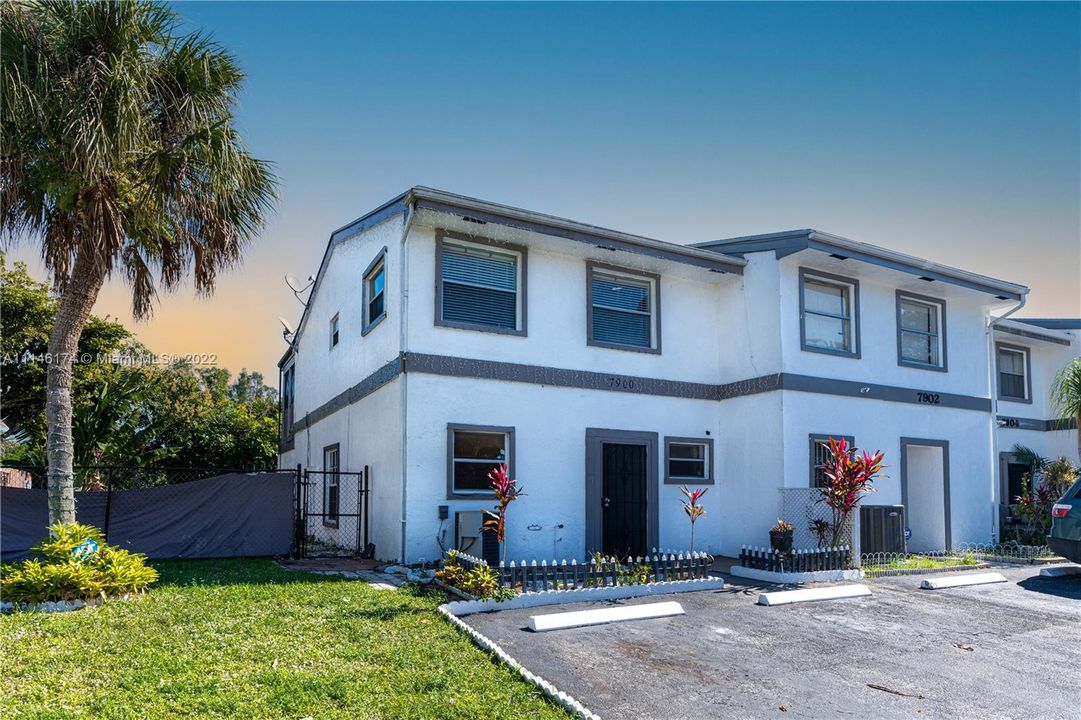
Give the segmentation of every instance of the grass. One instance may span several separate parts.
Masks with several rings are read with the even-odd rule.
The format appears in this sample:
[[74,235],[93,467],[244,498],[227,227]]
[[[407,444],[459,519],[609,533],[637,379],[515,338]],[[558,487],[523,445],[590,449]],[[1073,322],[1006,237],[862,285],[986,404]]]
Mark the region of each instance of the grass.
[[941,557],[934,557],[919,555],[909,555],[892,559],[884,563],[868,564],[863,565],[865,572],[873,573],[900,570],[938,570],[952,567],[977,565],[978,561],[973,557],[969,555],[958,557],[949,556]]
[[0,617],[0,652],[3,680],[0,684],[0,717],[7,718],[386,718],[476,718],[567,717],[563,711],[546,701],[541,693],[472,644],[435,610],[443,596],[422,591],[374,589],[365,583],[284,570],[269,560],[206,560],[156,563],[163,576],[147,595],[132,600],[111,602],[100,608],[61,614],[17,613]]

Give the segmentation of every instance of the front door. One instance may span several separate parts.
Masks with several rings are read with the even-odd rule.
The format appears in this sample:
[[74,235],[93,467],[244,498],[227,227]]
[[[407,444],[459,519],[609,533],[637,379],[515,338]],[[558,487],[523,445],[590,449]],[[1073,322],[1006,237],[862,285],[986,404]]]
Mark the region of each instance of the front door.
[[620,557],[629,556],[642,556],[647,554],[647,446],[640,444],[602,443],[602,546],[604,554]]

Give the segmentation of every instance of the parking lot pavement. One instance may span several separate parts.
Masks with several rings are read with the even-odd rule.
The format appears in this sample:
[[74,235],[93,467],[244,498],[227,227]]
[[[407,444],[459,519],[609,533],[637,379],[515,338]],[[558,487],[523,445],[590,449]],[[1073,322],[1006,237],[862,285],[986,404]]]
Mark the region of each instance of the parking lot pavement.
[[917,589],[923,575],[869,581],[871,598],[772,607],[756,606],[758,591],[777,587],[747,584],[732,577],[724,590],[620,601],[624,605],[676,599],[687,612],[681,616],[542,633],[525,630],[529,615],[601,607],[609,603],[595,602],[473,615],[462,619],[497,643],[530,670],[547,679],[604,718],[748,718],[752,717],[953,718],[1081,718],[1081,577],[1041,578],[1038,567],[994,568],[1011,582],[935,591]]

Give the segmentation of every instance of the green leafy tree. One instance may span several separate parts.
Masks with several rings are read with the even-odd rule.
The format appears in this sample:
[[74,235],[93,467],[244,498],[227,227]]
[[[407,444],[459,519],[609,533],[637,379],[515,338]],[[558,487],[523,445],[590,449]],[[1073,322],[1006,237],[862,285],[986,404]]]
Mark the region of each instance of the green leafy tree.
[[164,4],[143,1],[73,2],[66,0],[28,0],[0,5],[0,233],[9,242],[36,241],[58,294],[57,314],[48,341],[46,412],[50,522],[74,522],[72,411],[73,363],[81,335],[102,285],[117,270],[131,285],[134,317],[150,316],[157,287],[173,289],[191,271],[198,292],[211,294],[218,271],[238,261],[247,242],[257,234],[274,202],[276,181],[267,164],[254,158],[243,148],[231,115],[243,76],[232,55],[203,34],[178,35],[178,17]]
[[1052,382],[1051,399],[1061,419],[1074,421],[1076,430],[1078,453],[1081,457],[1081,358],[1076,358],[1057,373]]
[[[8,438],[22,438],[45,433],[46,356],[49,337],[57,310],[57,300],[50,294],[48,286],[33,279],[28,273],[25,263],[17,262],[8,270],[5,254],[0,253],[0,343],[0,406],[3,421],[9,427]],[[119,353],[139,348],[133,343],[131,333],[122,325],[108,318],[101,318],[90,315],[79,341],[77,361],[73,365],[72,397],[75,404],[79,404],[98,391],[102,376],[110,371],[110,358]]]

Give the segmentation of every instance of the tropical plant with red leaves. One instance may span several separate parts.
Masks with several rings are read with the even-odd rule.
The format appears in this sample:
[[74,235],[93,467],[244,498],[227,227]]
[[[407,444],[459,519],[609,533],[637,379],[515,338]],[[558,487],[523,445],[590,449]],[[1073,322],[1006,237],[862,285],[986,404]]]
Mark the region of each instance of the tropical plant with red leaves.
[[502,546],[502,559],[505,563],[506,554],[505,533],[507,511],[509,504],[525,494],[516,484],[516,480],[510,478],[507,464],[501,464],[489,473],[488,478],[498,503],[494,511],[484,510],[486,517],[483,524],[483,530],[495,533],[497,541]]
[[704,487],[691,490],[686,486],[682,486],[679,491],[688,499],[681,502],[683,509],[688,516],[691,524],[690,547],[692,553],[694,550],[694,544],[695,526],[696,520],[704,515],[705,511],[704,507],[699,504],[699,500],[707,492],[708,488]]
[[830,546],[835,547],[839,545],[842,532],[850,515],[858,506],[863,495],[875,491],[873,480],[887,476],[882,473],[884,467],[884,454],[881,450],[869,455],[866,451],[860,453],[843,438],[839,440],[831,437],[829,441],[829,455],[824,465],[825,485],[819,489],[822,495],[820,501],[825,503],[832,513]]

